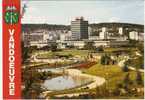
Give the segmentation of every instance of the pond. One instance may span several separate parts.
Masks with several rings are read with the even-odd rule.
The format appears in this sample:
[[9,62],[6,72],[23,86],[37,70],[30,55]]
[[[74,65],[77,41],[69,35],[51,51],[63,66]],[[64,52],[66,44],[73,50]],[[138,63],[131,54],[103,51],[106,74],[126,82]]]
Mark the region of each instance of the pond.
[[78,77],[74,76],[64,75],[62,76],[61,76],[54,78],[43,81],[45,82],[42,84],[42,88],[43,87],[51,91],[58,90],[70,89],[73,88],[83,86],[88,84],[92,82],[92,79],[84,77],[82,77],[76,76]]

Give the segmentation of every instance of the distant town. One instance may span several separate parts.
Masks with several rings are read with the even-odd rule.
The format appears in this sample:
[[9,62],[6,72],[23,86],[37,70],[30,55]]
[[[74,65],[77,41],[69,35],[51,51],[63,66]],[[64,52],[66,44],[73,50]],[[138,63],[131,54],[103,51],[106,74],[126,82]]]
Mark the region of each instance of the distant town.
[[143,25],[124,23],[105,23],[93,24],[89,24],[89,22],[82,17],[78,17],[69,23],[72,23],[68,26],[63,25],[59,25],[37,24],[23,24],[22,27],[22,41],[24,41],[24,46],[27,47],[32,46],[36,46],[39,48],[45,47],[46,46],[50,46],[54,44],[57,44],[57,48],[64,49],[71,46],[78,48],[83,48],[85,44],[89,42],[93,42],[93,45],[96,47],[102,46],[107,47],[124,46],[128,46],[129,44],[129,40],[143,41],[144,39],[144,27]]

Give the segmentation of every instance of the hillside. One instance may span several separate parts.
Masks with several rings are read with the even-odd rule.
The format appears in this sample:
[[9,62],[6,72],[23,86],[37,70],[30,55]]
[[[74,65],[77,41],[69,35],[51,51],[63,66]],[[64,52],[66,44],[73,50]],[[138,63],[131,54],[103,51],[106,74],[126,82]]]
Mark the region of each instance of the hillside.
[[[144,25],[137,24],[123,23],[94,23],[96,24],[91,24],[89,25],[91,28],[97,30],[95,31],[100,31],[102,27],[106,27],[110,29],[108,30],[114,32],[118,29],[116,28],[122,27],[126,30],[123,31],[131,31],[135,30],[139,32],[143,32],[144,30]],[[22,31],[32,31],[38,29],[54,30],[65,30],[63,29],[67,30],[70,30],[70,25],[59,25],[45,24],[22,24]]]

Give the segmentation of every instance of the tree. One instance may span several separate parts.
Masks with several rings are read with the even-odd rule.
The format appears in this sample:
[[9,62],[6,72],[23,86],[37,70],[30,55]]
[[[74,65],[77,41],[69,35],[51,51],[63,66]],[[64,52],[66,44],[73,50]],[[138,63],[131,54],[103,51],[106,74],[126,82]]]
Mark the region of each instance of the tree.
[[104,65],[108,65],[111,59],[110,56],[109,56],[106,54],[102,56],[101,59],[101,64]]
[[136,73],[136,81],[138,85],[142,85],[143,83],[142,77],[140,72],[138,70]]
[[124,65],[122,68],[122,69],[124,72],[128,72],[129,70],[127,65]]
[[139,43],[137,47],[138,49],[141,53],[142,55],[144,52],[144,44],[143,43]]
[[127,59],[129,60],[125,62],[126,65],[134,67],[137,69],[143,68],[144,62],[144,57],[142,56],[138,57],[135,58],[137,59]]
[[139,57],[138,59],[138,63],[137,64],[139,68],[144,69],[144,56],[142,56],[145,54],[141,54],[143,55]]
[[29,57],[29,48],[28,47],[24,47],[24,42],[21,42],[21,47],[22,53],[21,57],[22,55],[22,63],[24,63]]
[[130,74],[128,73],[127,73],[124,79],[124,83],[127,83],[128,84],[130,80],[130,76],[129,78]]
[[41,80],[45,80],[48,76],[48,74],[44,72],[45,73],[41,72],[36,71],[38,70],[33,69],[33,70],[27,67],[21,72],[23,72],[22,77],[22,81],[24,84],[25,88],[23,90],[23,97],[26,98],[30,99],[36,97],[34,98],[38,98],[39,94],[44,90],[41,88],[41,83],[40,85]]
[[50,48],[52,52],[58,51],[57,50],[57,45],[56,44],[52,44]]
[[138,41],[136,40],[131,40],[130,38],[129,43],[131,47],[137,47],[138,45]]
[[103,52],[104,51],[103,46],[100,46],[96,48],[96,52]]
[[127,91],[131,82],[130,78],[130,74],[128,73],[127,73],[123,81],[124,85],[124,87]]
[[84,47],[85,49],[90,50],[94,50],[96,48],[93,46],[93,42],[86,42],[85,46]]

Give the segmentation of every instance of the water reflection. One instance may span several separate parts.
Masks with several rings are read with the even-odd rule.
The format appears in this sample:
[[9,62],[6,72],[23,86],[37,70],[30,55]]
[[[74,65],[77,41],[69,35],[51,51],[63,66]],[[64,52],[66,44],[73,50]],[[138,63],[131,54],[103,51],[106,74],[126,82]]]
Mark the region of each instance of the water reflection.
[[92,81],[92,79],[89,79],[85,77],[80,77],[72,76],[62,75],[64,76],[60,76],[52,79],[46,80],[45,81],[42,85],[44,87],[48,89],[49,90],[61,90],[68,89],[81,86],[82,85],[84,85]]

